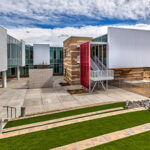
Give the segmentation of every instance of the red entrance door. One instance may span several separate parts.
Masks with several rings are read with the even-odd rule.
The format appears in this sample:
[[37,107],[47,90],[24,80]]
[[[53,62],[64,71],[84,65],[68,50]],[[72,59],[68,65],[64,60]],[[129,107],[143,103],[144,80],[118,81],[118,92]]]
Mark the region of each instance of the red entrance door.
[[80,47],[80,79],[81,85],[89,89],[89,42],[87,43],[81,44]]

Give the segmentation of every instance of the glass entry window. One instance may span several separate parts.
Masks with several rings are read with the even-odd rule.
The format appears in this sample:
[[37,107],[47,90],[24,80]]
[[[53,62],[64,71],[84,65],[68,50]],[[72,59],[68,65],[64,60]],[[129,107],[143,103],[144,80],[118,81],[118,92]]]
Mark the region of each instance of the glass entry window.
[[59,73],[59,64],[54,64],[54,73]]
[[107,65],[106,60],[107,55],[106,57],[107,52],[107,48],[106,44],[102,44],[104,45],[92,45],[91,50],[91,58],[94,60],[96,56],[101,62],[104,62],[102,63],[106,66]]
[[63,48],[61,47],[50,47],[50,68],[53,68],[53,73],[56,74],[63,74]]
[[8,68],[12,68],[17,66],[21,66],[22,62],[22,43],[18,40],[9,35],[7,35],[7,44],[8,60]]

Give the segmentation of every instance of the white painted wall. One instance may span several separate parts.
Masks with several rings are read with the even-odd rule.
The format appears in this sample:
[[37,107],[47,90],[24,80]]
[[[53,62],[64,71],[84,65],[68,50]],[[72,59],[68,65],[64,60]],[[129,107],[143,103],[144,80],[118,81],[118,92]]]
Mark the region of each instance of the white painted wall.
[[50,63],[50,53],[49,44],[34,44],[33,47],[33,64],[36,65],[40,65],[44,63],[45,65],[49,65]]
[[21,39],[22,45],[22,67],[26,66],[25,65],[25,42],[22,40]]
[[8,70],[7,69],[7,30],[0,26],[0,72]]
[[142,30],[129,29],[119,28],[109,27],[108,30],[108,68],[123,68],[150,67],[150,31]]

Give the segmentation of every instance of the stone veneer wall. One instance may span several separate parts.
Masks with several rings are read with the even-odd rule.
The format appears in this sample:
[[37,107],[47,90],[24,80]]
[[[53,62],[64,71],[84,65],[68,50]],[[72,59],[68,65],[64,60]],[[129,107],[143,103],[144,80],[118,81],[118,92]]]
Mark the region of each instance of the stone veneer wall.
[[133,101],[126,101],[125,109],[131,109],[140,107],[144,107],[146,109],[150,109],[150,99],[146,99],[148,100]]
[[29,72],[29,88],[33,89],[34,88],[48,88],[53,86],[53,70],[51,69],[30,69]]
[[114,72],[115,78],[123,78],[128,79],[139,80],[143,80],[144,68],[125,68],[123,69],[114,69]]
[[150,81],[150,71],[144,71],[143,79],[146,80]]
[[80,84],[80,64],[81,63],[77,62],[77,58],[80,57],[80,45],[87,42],[91,41],[93,39],[90,37],[71,37],[69,38],[63,42],[64,52],[63,50],[64,66],[64,80],[71,84]]

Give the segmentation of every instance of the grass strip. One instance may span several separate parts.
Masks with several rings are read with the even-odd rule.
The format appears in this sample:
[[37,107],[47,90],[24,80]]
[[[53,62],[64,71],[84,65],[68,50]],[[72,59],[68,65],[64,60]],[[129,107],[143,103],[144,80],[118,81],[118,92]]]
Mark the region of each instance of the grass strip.
[[23,128],[21,129],[17,129],[9,131],[4,132],[2,133],[14,132],[12,131],[17,131],[25,129],[27,129],[35,127],[39,127],[40,126],[52,124],[62,122],[70,120],[78,119],[79,118],[83,118],[91,116],[103,114],[108,113],[119,111],[121,111],[125,109],[120,109],[118,110],[110,111],[101,113],[93,114],[94,115],[89,115],[81,117],[77,117],[72,119],[67,119],[62,121],[58,121],[51,123],[46,123],[41,125],[37,125],[30,127]]
[[6,124],[5,128],[7,128],[23,125],[39,122],[41,122],[54,119],[66,117],[76,115],[92,112],[108,109],[112,108],[123,107],[125,106],[125,102],[120,102],[122,103],[117,103],[102,105],[96,106],[85,108],[79,109],[68,111],[52,114],[45,115],[39,116],[28,118],[18,120],[10,121]]
[[21,135],[0,140],[0,147],[1,147],[5,150],[10,150],[8,149],[15,150],[27,150],[25,149],[32,150],[46,150],[57,147],[65,145],[79,141],[87,139],[105,134],[125,129],[144,124],[150,122],[150,111],[146,110],[142,111],[141,111],[129,113],[108,117],[92,120],[82,122],[64,126],[59,127],[51,129],[45,130],[40,131],[23,135]]
[[88,149],[89,150],[128,150],[126,149],[131,150],[149,150],[150,148],[150,131],[149,131],[147,132],[146,132],[139,134],[129,137],[115,141],[105,144],[98,146]]

